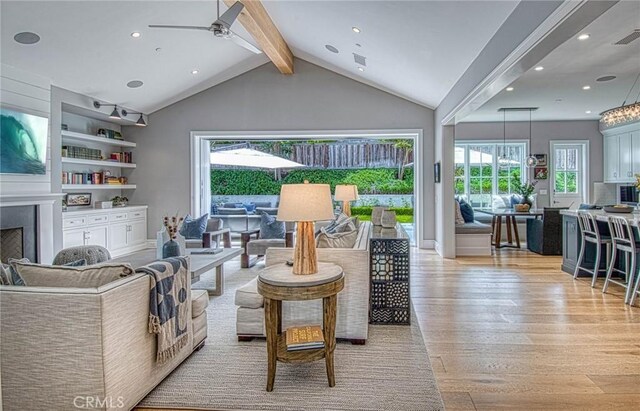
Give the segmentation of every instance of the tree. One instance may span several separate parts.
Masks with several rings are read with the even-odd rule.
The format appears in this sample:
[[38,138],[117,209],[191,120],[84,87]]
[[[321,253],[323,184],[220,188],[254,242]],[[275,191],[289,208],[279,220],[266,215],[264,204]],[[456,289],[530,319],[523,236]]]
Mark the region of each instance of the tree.
[[413,149],[413,145],[411,141],[402,139],[404,140],[398,140],[394,145],[395,148],[403,151],[403,158],[398,170],[398,179],[403,180],[405,169],[409,161],[410,155]]

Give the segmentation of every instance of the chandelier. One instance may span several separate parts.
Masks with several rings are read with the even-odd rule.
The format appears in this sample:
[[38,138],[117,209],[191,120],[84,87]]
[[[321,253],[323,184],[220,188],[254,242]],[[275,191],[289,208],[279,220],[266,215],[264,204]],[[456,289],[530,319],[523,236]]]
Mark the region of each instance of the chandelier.
[[634,103],[626,104],[637,83],[640,78],[640,73],[639,73],[621,106],[607,110],[601,113],[600,124],[601,130],[638,121],[640,121],[640,103],[637,99],[640,98],[640,91]]
[[640,102],[636,102],[631,104],[627,104],[620,107],[614,108],[601,113],[601,118],[600,120],[601,128],[604,129],[637,121],[640,121]]

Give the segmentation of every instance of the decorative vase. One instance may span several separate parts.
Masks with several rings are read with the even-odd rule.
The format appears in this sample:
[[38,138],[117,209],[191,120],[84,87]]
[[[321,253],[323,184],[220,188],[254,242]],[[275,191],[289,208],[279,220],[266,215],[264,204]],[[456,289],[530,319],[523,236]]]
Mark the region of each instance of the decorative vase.
[[162,258],[176,257],[180,255],[180,248],[178,243],[172,239],[170,239],[170,240],[164,243],[162,250]]
[[524,196],[521,201],[521,204],[525,204],[529,205],[530,209],[532,207],[533,203],[532,198],[528,196]]
[[388,209],[387,207],[373,207],[371,217],[371,223],[375,226],[381,226],[382,224],[382,216],[384,211]]
[[396,217],[396,212],[394,211],[388,210],[384,210],[382,214],[381,223],[382,227],[385,228],[394,228],[396,225],[397,220]]
[[529,204],[518,204],[514,205],[515,212],[528,212],[530,208]]

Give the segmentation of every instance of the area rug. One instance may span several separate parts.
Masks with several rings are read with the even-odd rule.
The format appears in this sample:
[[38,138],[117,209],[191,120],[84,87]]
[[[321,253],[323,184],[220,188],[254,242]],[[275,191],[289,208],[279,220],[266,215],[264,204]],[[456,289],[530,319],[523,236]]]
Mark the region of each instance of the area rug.
[[[444,410],[443,404],[418,325],[404,326],[370,326],[367,345],[352,345],[347,342],[338,342],[335,354],[335,388],[328,387],[324,361],[302,364],[278,364],[273,392],[266,392],[267,360],[265,339],[258,339],[248,342],[238,342],[235,332],[235,290],[253,278],[261,268],[239,269],[239,264],[233,260],[227,267],[224,296],[211,298],[208,310],[208,336],[205,347],[192,355],[145,398],[137,407],[151,408],[222,410]],[[213,282],[213,277],[204,276],[202,282]]]

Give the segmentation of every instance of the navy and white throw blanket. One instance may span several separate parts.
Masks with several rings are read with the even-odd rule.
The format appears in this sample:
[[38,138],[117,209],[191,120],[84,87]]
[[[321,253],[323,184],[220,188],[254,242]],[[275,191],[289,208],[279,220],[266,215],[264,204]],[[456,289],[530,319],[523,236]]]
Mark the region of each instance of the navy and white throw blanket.
[[149,324],[149,332],[157,335],[157,352],[156,361],[161,364],[176,356],[181,349],[188,345],[190,333],[189,321],[191,317],[190,276],[189,257],[176,257],[157,261],[148,265],[138,268],[135,272],[148,274],[151,278]]

